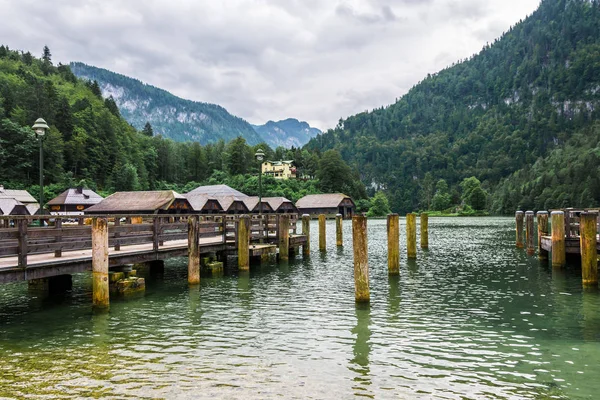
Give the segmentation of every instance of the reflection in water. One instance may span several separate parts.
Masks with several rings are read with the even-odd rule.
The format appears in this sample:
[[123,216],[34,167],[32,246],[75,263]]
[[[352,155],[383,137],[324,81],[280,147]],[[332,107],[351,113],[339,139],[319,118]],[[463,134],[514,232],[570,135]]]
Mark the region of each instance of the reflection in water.
[[415,259],[407,259],[407,264],[409,275],[412,278],[414,278],[418,271],[418,267],[417,260]]
[[399,275],[389,275],[388,278],[389,295],[388,296],[388,306],[390,321],[397,320],[400,308],[400,303],[401,299],[400,292],[400,279],[401,279]]
[[598,288],[594,288],[585,288],[582,292],[582,317],[581,322],[583,339],[587,342],[600,342],[600,298]]
[[356,306],[356,325],[351,331],[355,338],[353,349],[354,358],[350,362],[349,369],[356,373],[353,381],[357,383],[353,387],[356,395],[375,397],[368,391],[371,384],[369,358],[371,350],[371,345],[370,341],[371,337],[370,323],[371,325],[370,305],[357,303]]

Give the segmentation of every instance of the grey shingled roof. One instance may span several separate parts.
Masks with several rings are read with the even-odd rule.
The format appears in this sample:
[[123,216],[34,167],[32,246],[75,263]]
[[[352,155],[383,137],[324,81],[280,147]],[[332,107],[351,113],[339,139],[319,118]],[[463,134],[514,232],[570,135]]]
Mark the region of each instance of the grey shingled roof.
[[196,195],[200,194],[213,197],[222,196],[248,197],[247,195],[232,188],[226,185],[209,185],[207,186],[201,186],[189,192],[188,194],[192,194]]
[[0,189],[0,196],[4,197],[13,198],[18,201],[24,204],[31,203],[37,203],[37,201],[30,193],[25,190],[14,190],[6,189],[2,186]]
[[[245,204],[251,212],[258,212],[259,210],[259,197],[257,196],[249,196],[243,199],[243,200]],[[262,198],[262,212],[271,212],[275,210],[271,207],[271,205],[266,200],[266,198]]]
[[343,200],[347,198],[353,201],[350,197],[344,194],[340,193],[334,194],[322,194],[308,195],[298,200],[295,206],[299,209],[324,208],[333,208],[338,207]]
[[[212,197],[200,194],[192,194],[191,192],[184,195],[190,203],[192,207],[193,210],[198,212],[203,210],[206,204],[209,200],[216,200],[214,197]],[[220,206],[220,204],[217,200],[217,204]]]
[[48,205],[93,205],[98,203],[104,199],[102,197],[93,191],[89,189],[84,189],[80,192],[75,188],[70,188],[65,191],[53,199],[48,202]]
[[144,191],[118,192],[109,196],[97,204],[92,206],[85,210],[86,214],[88,212],[100,213],[105,212],[126,212],[147,211],[168,210],[169,206],[177,199],[187,199],[182,195],[170,190],[163,191]]
[[30,215],[29,211],[24,204],[18,201],[13,198],[5,197],[0,197],[0,214],[5,216],[12,215]]
[[284,197],[266,197],[262,200],[267,202],[271,207],[274,211],[277,211],[283,204],[288,203],[293,207],[296,208],[296,206],[294,206],[293,202],[288,199]]

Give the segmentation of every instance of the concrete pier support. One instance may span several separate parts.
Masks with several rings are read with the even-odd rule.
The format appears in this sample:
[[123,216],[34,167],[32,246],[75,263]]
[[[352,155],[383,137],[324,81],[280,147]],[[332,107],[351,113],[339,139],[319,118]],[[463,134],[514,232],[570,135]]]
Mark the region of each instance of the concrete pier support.
[[281,260],[289,260],[289,237],[290,223],[290,219],[289,215],[283,214],[279,216],[279,229],[278,236],[279,258]]
[[523,211],[518,211],[515,213],[516,227],[516,247],[518,248],[522,248],[524,247],[523,240],[523,225],[524,215]]
[[428,214],[426,213],[421,213],[420,216],[420,245],[422,249],[428,249]]
[[239,218],[238,235],[237,239],[238,243],[238,267],[240,271],[249,271],[250,265],[249,242],[250,244],[250,217],[247,215],[243,215]]
[[326,251],[326,215],[322,214],[320,214],[318,218],[319,224],[319,250],[322,251]]
[[406,221],[407,243],[407,257],[410,259],[416,259],[417,255],[416,244],[416,214],[412,213],[406,214]]
[[303,255],[305,256],[309,256],[310,254],[310,223],[311,219],[310,215],[306,214],[302,214],[302,234],[306,236],[306,242],[303,246]]
[[566,263],[565,234],[565,230],[564,211],[552,211],[551,216],[552,245],[552,267],[563,267]]
[[387,217],[387,229],[388,251],[388,271],[389,275],[399,275],[399,262],[400,258],[399,249],[399,214],[389,214]]
[[367,218],[362,215],[354,215],[352,221],[354,264],[355,298],[356,302],[370,302],[369,276],[367,242]]
[[538,246],[538,258],[541,260],[548,260],[548,252],[542,248],[542,242],[541,238],[548,235],[548,211],[537,211],[537,224]]
[[581,255],[582,277],[582,282],[584,287],[598,287],[598,270],[597,247],[597,226],[598,214],[596,213],[586,212],[580,214],[580,241]]
[[525,216],[525,222],[526,244],[526,250],[527,254],[531,256],[535,254],[534,229],[534,211],[526,211]]
[[199,225],[198,216],[193,215],[188,218],[188,283],[191,285],[198,285],[200,282],[200,261],[199,238]]
[[52,277],[37,279],[33,279],[28,281],[28,288],[30,292],[34,292],[45,295],[48,294],[58,294],[63,293],[67,291],[72,290],[72,275],[58,275]]
[[108,271],[109,263],[108,240],[108,225],[107,218],[103,217],[94,217],[92,220],[92,263],[93,285],[93,307],[96,309],[108,309],[109,305],[109,288]]
[[343,218],[341,214],[337,214],[336,217],[336,246],[340,247],[343,246]]

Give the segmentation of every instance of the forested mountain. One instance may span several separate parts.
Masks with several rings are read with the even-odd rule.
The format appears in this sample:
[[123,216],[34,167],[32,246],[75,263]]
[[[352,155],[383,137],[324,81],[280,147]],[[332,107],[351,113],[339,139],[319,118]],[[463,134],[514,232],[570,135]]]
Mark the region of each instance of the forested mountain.
[[474,175],[488,192],[487,207],[495,213],[512,213],[517,209],[539,209],[569,206],[600,206],[600,43],[600,9],[598,0],[544,0],[533,14],[510,29],[492,44],[485,46],[480,53],[427,77],[392,105],[355,115],[341,121],[336,128],[314,138],[305,148],[322,150],[337,149],[345,160],[360,171],[362,180],[369,186],[385,189],[394,212],[430,208],[436,181],[443,179],[449,184],[448,194],[456,202],[460,201],[460,181]]
[[287,148],[296,147],[301,147],[306,144],[309,140],[322,132],[316,128],[310,127],[307,122],[302,122],[292,118],[290,118],[276,122],[270,121],[263,125],[252,125],[255,130],[261,137],[264,141],[274,148],[280,146]]
[[321,154],[298,148],[286,149],[280,147],[273,150],[264,142],[251,147],[241,135],[226,143],[222,140],[202,146],[199,142],[177,142],[152,133],[152,127],[146,126],[140,133],[123,118],[113,98],[103,98],[98,82],[78,79],[67,65],[53,66],[50,50],[45,46],[42,59],[38,59],[29,52],[12,50],[0,44],[0,184],[9,189],[25,189],[38,194],[39,163],[38,141],[31,127],[37,118],[44,117],[50,128],[43,140],[45,199],[49,200],[68,188],[80,184],[106,195],[115,191],[172,189],[184,193],[202,184],[227,184],[250,195],[258,195],[258,163],[255,159],[255,153],[260,145],[268,159],[293,159],[304,175],[320,179],[282,181],[269,177],[263,177],[263,196],[284,196],[294,200],[307,194],[323,192],[346,192],[358,199],[365,197],[365,187],[356,182],[358,174],[342,161],[339,153],[332,151]]
[[202,144],[215,143],[220,140],[229,141],[239,136],[245,138],[249,144],[254,145],[262,141],[251,125],[244,120],[228,113],[226,109],[217,105],[192,101],[179,98],[166,91],[144,83],[138,80],[100,68],[91,66],[78,62],[72,62],[70,66],[73,73],[78,77],[86,80],[97,81],[104,97],[112,97],[116,103],[122,116],[137,129],[142,129],[148,121],[155,133],[179,142],[188,141],[195,141]]

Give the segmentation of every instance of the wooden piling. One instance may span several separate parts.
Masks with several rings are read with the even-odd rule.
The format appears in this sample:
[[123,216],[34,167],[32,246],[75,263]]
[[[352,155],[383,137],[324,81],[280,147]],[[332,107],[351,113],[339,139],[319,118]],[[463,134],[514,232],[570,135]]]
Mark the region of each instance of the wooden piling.
[[94,217],[92,220],[92,262],[93,284],[93,307],[96,309],[107,309],[109,306],[109,287],[108,272],[109,262],[108,239],[108,222],[106,217]]
[[320,214],[318,218],[319,226],[319,250],[322,251],[326,251],[326,215],[324,214]]
[[362,215],[354,215],[352,221],[353,242],[354,264],[355,296],[356,302],[369,302],[370,300],[368,263],[367,242],[367,218]]
[[524,215],[523,211],[518,211],[515,213],[516,225],[516,247],[521,248],[525,247],[524,246],[523,241],[523,225]]
[[[62,233],[61,235],[62,227],[62,219],[58,216],[55,220],[55,228],[57,231],[57,233],[55,241],[59,243],[63,242],[62,241]],[[55,250],[55,257],[61,257],[62,255],[62,248],[60,248]]]
[[428,214],[426,213],[421,213],[420,216],[420,245],[422,249],[428,249]]
[[585,212],[580,214],[580,241],[581,255],[582,277],[583,287],[598,286],[598,272],[597,249],[597,225],[598,213]]
[[417,257],[416,242],[416,214],[412,213],[408,213],[406,216],[406,221],[407,243],[407,257],[410,259],[414,259]]
[[336,245],[339,247],[343,246],[343,231],[342,233],[343,225],[343,218],[341,214],[337,214],[336,217]]
[[303,255],[305,256],[309,256],[310,254],[310,224],[311,218],[309,214],[303,214],[302,217],[302,234],[306,236],[306,241],[304,245],[303,246]]
[[535,254],[534,235],[534,211],[526,211],[525,216],[525,222],[526,244],[526,250],[527,254],[531,256]]
[[238,225],[237,241],[238,243],[238,267],[240,271],[249,271],[250,263],[249,247],[250,239],[250,217],[247,215],[243,215],[239,218]]
[[400,257],[399,250],[399,214],[389,214],[387,217],[387,228],[388,250],[388,271],[389,275],[399,275],[399,261]]
[[279,258],[281,260],[289,260],[289,237],[290,223],[290,219],[289,215],[283,214],[279,216],[279,229],[278,236]]
[[197,215],[191,215],[188,219],[188,283],[191,285],[198,285],[200,282],[200,261],[199,238],[199,219]]
[[538,246],[538,258],[541,260],[548,260],[548,252],[543,249],[542,242],[542,236],[548,236],[548,211],[537,211],[537,224]]
[[564,211],[552,211],[551,216],[552,245],[552,267],[563,267],[566,263],[565,234]]

